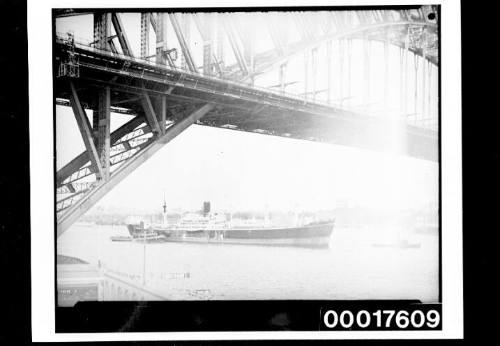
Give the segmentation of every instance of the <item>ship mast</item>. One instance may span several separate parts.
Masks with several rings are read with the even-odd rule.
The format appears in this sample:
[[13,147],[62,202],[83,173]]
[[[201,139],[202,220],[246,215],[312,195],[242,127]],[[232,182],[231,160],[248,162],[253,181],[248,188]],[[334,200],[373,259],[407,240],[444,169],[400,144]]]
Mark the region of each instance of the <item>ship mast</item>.
[[165,190],[163,193],[164,200],[163,203],[163,225],[166,226],[167,224],[167,216],[166,209],[167,205],[166,207]]
[[265,204],[264,225],[265,227],[269,227],[270,225],[270,218],[269,205],[267,203]]

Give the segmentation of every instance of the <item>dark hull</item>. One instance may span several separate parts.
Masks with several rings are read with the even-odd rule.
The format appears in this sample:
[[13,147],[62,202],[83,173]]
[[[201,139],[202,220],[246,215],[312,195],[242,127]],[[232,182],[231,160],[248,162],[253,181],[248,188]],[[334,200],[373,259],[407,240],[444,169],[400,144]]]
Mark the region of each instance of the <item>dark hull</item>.
[[[164,237],[164,241],[171,242],[184,242],[199,243],[222,244],[256,245],[279,246],[287,246],[314,247],[325,248],[329,247],[330,238],[333,231],[334,222],[326,222],[322,223],[317,223],[299,227],[277,228],[253,229],[224,229],[189,231],[180,229],[156,228],[152,228],[156,233]],[[131,235],[137,234],[144,230],[133,225],[128,225]]]

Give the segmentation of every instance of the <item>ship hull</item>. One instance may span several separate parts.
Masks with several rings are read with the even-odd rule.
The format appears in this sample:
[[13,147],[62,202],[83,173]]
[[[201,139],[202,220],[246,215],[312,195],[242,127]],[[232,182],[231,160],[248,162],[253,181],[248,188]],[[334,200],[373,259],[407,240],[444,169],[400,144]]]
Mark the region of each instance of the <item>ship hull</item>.
[[[155,228],[151,229],[158,234],[163,236],[163,241],[168,242],[202,243],[209,244],[227,244],[273,246],[288,246],[318,248],[328,248],[334,224],[332,221],[327,223],[321,223],[298,227],[278,228],[252,229],[219,229],[191,231],[179,229]],[[129,231],[133,234],[141,233],[142,229],[133,225],[129,225]]]

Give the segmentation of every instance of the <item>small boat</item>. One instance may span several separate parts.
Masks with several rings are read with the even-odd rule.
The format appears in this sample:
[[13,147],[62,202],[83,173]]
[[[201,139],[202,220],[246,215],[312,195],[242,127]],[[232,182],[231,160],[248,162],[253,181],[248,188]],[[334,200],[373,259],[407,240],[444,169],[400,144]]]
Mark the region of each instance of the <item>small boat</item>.
[[132,237],[130,236],[112,236],[109,238],[113,241],[120,242],[125,242],[132,241]]
[[414,249],[422,247],[420,243],[413,242],[410,242],[406,239],[397,242],[387,243],[372,243],[372,246],[377,247],[387,247],[398,248],[407,249],[412,248]]
[[429,223],[425,224],[421,224],[414,227],[414,233],[420,234],[431,235],[439,235],[439,225],[434,223]]

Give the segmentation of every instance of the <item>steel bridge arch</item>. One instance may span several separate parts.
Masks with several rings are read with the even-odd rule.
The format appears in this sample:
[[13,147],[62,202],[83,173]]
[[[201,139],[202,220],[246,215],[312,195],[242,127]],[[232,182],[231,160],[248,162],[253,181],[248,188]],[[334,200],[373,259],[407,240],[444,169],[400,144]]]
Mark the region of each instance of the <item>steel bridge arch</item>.
[[[437,24],[423,21],[416,22],[410,21],[401,21],[397,22],[376,23],[359,27],[341,32],[337,32],[324,35],[311,42],[300,41],[295,43],[289,44],[285,47],[287,51],[268,63],[261,66],[242,79],[245,81],[260,74],[265,73],[279,67],[279,65],[289,60],[293,57],[330,41],[348,38],[355,38],[356,35],[378,29],[391,27],[408,26],[412,26],[425,27],[437,30],[438,26]],[[404,48],[404,42],[392,40],[389,40],[389,43],[397,47]],[[422,51],[411,47],[407,49],[417,56],[423,56]],[[275,49],[268,51],[257,54],[263,56],[265,55],[278,54],[279,50]],[[438,60],[426,55],[424,59],[426,59],[436,66],[438,65]],[[367,40],[372,41],[384,41],[380,38],[372,38],[368,37]]]

